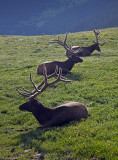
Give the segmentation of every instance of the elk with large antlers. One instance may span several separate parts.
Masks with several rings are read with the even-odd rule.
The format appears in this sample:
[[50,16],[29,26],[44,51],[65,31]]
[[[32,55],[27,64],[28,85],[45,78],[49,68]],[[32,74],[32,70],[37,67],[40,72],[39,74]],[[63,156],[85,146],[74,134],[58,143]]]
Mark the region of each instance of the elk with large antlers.
[[[75,51],[77,51],[76,55],[77,53],[77,56],[90,56],[94,50],[96,50],[100,52],[101,51],[99,45],[104,45],[106,41],[105,40],[102,42],[101,43],[97,41],[101,38],[99,37],[98,36],[100,32],[99,30],[94,30],[95,38],[96,36],[96,40],[95,42],[94,40],[92,45],[87,47],[77,46],[72,46],[72,49]],[[66,54],[69,54],[69,51],[66,51]],[[81,49],[81,50],[78,49],[82,48]]]
[[[60,81],[65,82],[71,82],[64,77],[62,77],[62,70],[63,69],[59,68],[59,74],[57,68],[56,68],[55,72],[51,75],[47,76],[47,72],[45,66],[44,68],[44,79],[41,84],[40,83],[37,87],[32,80],[31,75],[30,73],[30,80],[35,89],[31,92],[29,90],[23,89],[26,92],[22,92],[17,89],[18,93],[25,97],[28,97],[29,100],[25,103],[20,106],[19,109],[22,111],[27,111],[32,112],[32,113],[38,121],[42,127],[55,126],[59,126],[63,124],[67,123],[74,120],[79,120],[82,118],[87,118],[88,114],[88,112],[87,108],[84,104],[76,102],[67,102],[59,106],[54,108],[50,108],[46,107],[36,98],[35,97],[40,94],[49,86]],[[51,82],[48,82],[48,79],[54,77],[56,74],[57,78],[57,79]],[[42,88],[42,89],[39,88],[43,87]]]
[[67,50],[67,54],[65,55],[69,58],[65,61],[61,61],[63,62],[57,61],[45,62],[39,65],[37,69],[37,74],[39,74],[43,75],[43,65],[45,64],[47,71],[47,73],[48,75],[53,73],[55,70],[57,64],[61,69],[62,67],[62,72],[64,73],[68,73],[70,70],[71,72],[71,70],[75,63],[82,62],[84,61],[75,54],[78,53],[81,49],[79,48],[78,50],[74,51],[71,47],[66,44],[67,36],[67,32],[65,38],[64,42],[61,41],[59,35],[58,38],[59,39],[50,41],[53,43],[57,43],[62,46]]

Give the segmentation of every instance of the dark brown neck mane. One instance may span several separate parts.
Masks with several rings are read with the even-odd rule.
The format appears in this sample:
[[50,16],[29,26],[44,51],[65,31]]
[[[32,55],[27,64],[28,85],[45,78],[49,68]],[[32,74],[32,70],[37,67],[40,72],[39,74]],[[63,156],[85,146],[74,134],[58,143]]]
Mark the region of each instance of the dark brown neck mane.
[[95,43],[87,47],[82,47],[82,48],[87,50],[92,53],[95,49],[96,51],[96,46],[99,44]]
[[41,125],[45,125],[46,122],[49,121],[49,118],[50,120],[53,114],[53,109],[51,109],[47,107],[46,107],[39,102],[38,100],[36,101],[40,103],[38,104],[37,105],[37,110],[33,112],[32,113]]

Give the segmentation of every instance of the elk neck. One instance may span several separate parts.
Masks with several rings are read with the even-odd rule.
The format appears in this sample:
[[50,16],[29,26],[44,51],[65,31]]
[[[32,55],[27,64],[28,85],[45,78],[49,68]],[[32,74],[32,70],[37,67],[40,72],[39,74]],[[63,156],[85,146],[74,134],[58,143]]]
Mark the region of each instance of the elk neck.
[[35,111],[32,112],[32,113],[41,125],[46,123],[48,119],[50,119],[51,118],[53,113],[53,109],[46,107],[42,104],[41,105],[40,101],[38,101],[38,105],[35,107],[37,107]]
[[70,71],[74,65],[76,63],[74,62],[73,62],[72,58],[68,58],[67,60],[63,62],[63,66],[69,70]]
[[95,49],[96,51],[96,43],[92,44],[92,45],[87,47],[87,49],[92,53]]

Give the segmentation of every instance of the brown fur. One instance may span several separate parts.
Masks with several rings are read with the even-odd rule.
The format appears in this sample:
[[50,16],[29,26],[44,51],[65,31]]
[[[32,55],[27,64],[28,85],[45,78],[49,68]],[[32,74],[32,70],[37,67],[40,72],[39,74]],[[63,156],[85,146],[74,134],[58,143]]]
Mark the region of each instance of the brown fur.
[[41,125],[42,127],[55,126],[59,126],[63,124],[67,123],[74,120],[80,120],[82,118],[87,118],[88,116],[88,112],[87,108],[84,104],[76,102],[66,102],[63,104],[59,106],[54,108],[50,108],[46,107],[45,106],[41,104],[41,102],[36,99],[30,99],[30,100],[19,107],[19,109],[23,111],[23,110],[27,111],[32,112],[32,113]]
[[43,67],[44,63],[47,70],[47,73],[48,75],[54,73],[55,71],[56,65],[60,68],[61,68],[63,73],[68,73],[70,70],[71,72],[71,70],[75,63],[78,63],[84,61],[82,59],[74,55],[72,56],[65,61],[60,62],[60,61],[45,62],[39,65],[37,69],[37,74],[43,75]]
[[[94,50],[96,50],[100,52],[101,51],[98,43],[95,43],[90,46],[86,47],[73,46],[72,49],[75,50],[79,50],[77,49],[81,48],[81,51],[77,51],[79,52],[75,54],[78,56],[84,56],[82,57],[86,56],[90,56]],[[66,54],[69,54],[69,51],[66,51]]]

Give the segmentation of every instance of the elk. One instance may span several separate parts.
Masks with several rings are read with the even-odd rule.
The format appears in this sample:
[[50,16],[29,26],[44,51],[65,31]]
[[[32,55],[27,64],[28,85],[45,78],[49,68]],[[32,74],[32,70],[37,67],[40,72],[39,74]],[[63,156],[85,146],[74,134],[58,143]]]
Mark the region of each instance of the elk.
[[61,41],[59,35],[58,38],[59,39],[50,41],[53,43],[57,43],[62,46],[68,51],[66,55],[68,58],[67,60],[60,62],[62,61],[57,61],[45,62],[39,65],[37,69],[37,74],[43,75],[43,64],[45,64],[47,71],[47,73],[48,75],[53,73],[55,71],[56,65],[60,67],[61,69],[62,67],[62,72],[65,73],[69,73],[67,72],[71,71],[72,67],[76,64],[74,63],[82,62],[84,61],[75,54],[79,51],[78,50],[81,50],[80,48],[77,50],[75,52],[72,48],[71,50],[71,47],[66,44],[67,36],[67,32],[65,38],[64,42]]
[[[28,97],[28,101],[20,106],[19,109],[22,111],[27,111],[32,112],[32,113],[38,121],[41,126],[42,127],[46,127],[59,126],[74,120],[79,120],[82,118],[87,118],[88,114],[88,112],[87,108],[84,104],[77,102],[66,102],[63,104],[57,107],[53,108],[44,106],[36,97],[37,96],[43,92],[47,87],[60,81],[65,82],[71,82],[71,81],[62,76],[62,70],[60,67],[58,72],[57,66],[54,73],[48,76],[47,75],[47,71],[45,66],[44,69],[44,79],[37,87],[34,83],[31,77],[31,73],[30,76],[30,80],[32,84],[35,89],[31,92],[29,90],[23,89],[26,92],[22,92],[17,89],[18,93],[25,97]],[[48,82],[48,79],[54,77],[57,76],[56,80],[52,81],[53,82]]]
[[[78,51],[76,50],[80,51],[76,53],[78,57],[79,56],[84,56],[82,57],[86,56],[90,56],[94,50],[96,50],[100,52],[101,51],[99,45],[104,45],[106,41],[105,40],[102,42],[101,43],[97,41],[101,38],[99,37],[98,36],[100,32],[99,30],[94,30],[95,38],[96,36],[96,40],[95,42],[94,40],[92,45],[87,47],[84,47],[80,46],[82,47],[78,46],[72,46],[72,48],[74,51]],[[66,51],[66,54],[69,54],[69,51]],[[78,49],[82,48],[81,49],[81,50]]]

